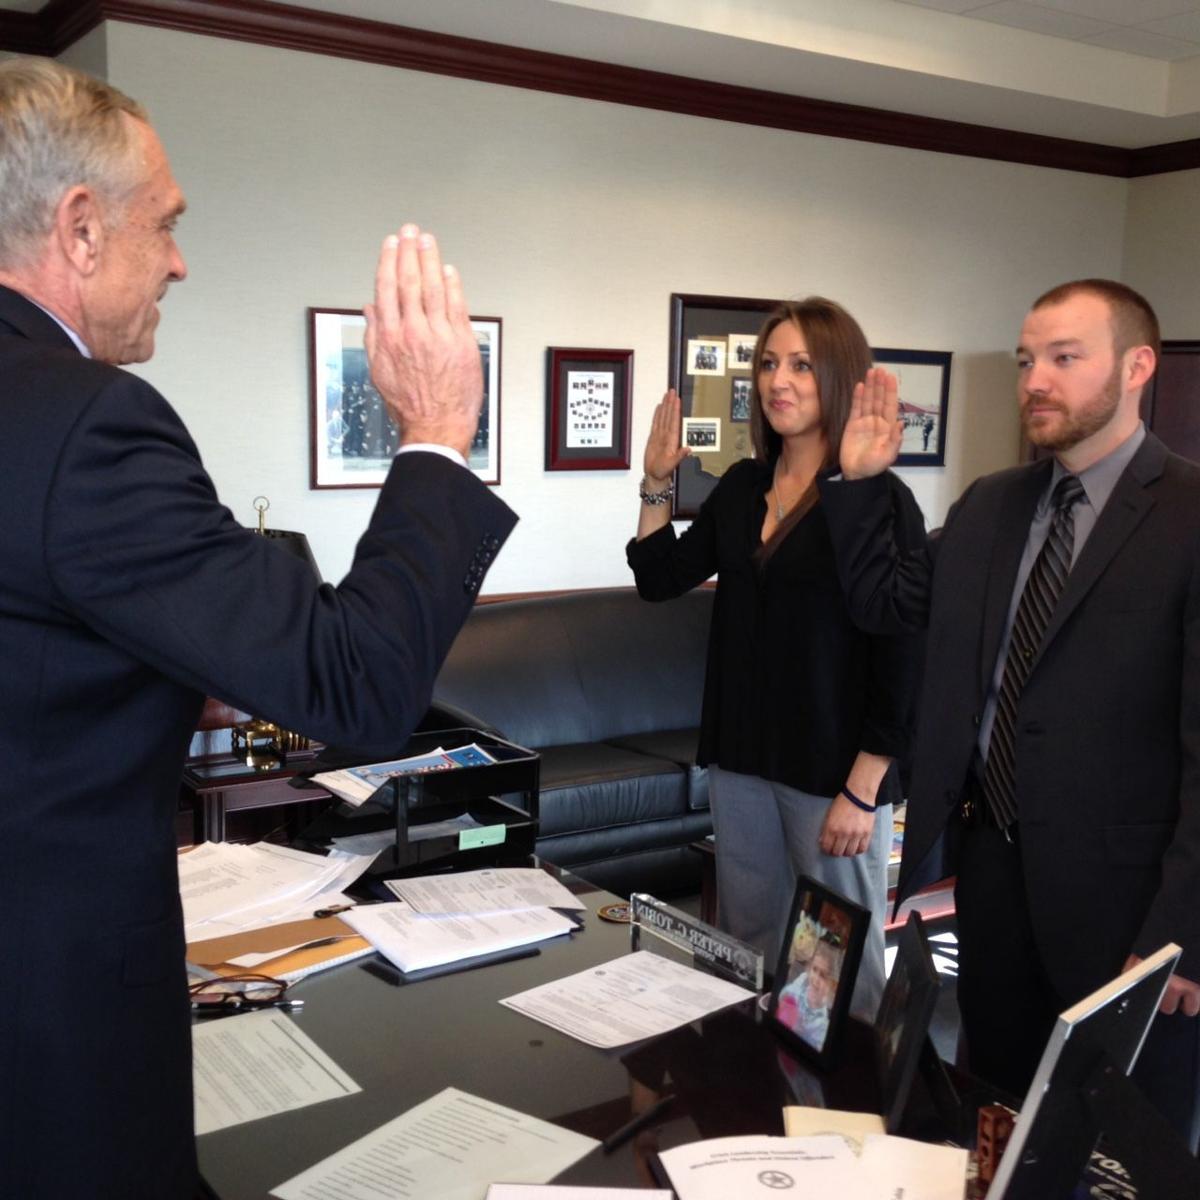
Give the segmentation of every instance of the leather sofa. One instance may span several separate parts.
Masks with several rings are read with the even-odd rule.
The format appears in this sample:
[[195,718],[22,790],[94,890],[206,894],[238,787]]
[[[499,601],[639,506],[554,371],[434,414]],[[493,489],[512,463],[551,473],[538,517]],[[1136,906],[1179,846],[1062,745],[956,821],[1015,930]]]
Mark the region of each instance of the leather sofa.
[[483,603],[475,608],[452,648],[437,681],[426,727],[467,725],[493,732],[541,754],[540,826],[536,847],[540,856],[614,892],[646,891],[661,896],[697,890],[702,857],[687,846],[710,833],[706,771],[695,763],[713,590],[700,588],[674,601],[656,604],[642,601],[632,589],[613,589]]

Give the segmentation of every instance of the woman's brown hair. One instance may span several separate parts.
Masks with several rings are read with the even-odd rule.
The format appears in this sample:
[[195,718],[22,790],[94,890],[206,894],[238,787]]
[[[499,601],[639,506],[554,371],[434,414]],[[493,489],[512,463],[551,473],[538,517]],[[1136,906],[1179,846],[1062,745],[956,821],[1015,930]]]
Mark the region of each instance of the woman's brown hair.
[[[784,302],[769,314],[758,336],[753,355],[750,422],[755,459],[773,468],[782,450],[782,438],[770,426],[765,417],[758,383],[766,341],[777,326],[785,322],[792,322],[801,331],[810,359],[820,404],[821,429],[826,443],[824,469],[837,464],[842,435],[848,419],[854,387],[864,379],[873,359],[866,338],[856,320],[838,303],[815,295],[799,301]],[[815,480],[755,556],[763,563],[817,501]]]

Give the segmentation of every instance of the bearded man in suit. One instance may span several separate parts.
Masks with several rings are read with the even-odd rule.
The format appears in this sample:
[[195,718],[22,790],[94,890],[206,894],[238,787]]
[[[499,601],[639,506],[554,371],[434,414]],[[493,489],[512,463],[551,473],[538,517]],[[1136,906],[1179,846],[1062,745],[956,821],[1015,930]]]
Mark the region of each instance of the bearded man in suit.
[[1200,508],[1200,468],[1172,454],[1140,423],[1139,404],[1159,357],[1158,322],[1145,298],[1118,282],[1092,279],[1061,285],[1038,299],[1024,320],[1017,355],[1021,422],[1027,439],[1053,457],[977,479],[952,508],[942,529],[914,552],[900,555],[891,536],[892,514],[880,474],[900,450],[896,381],[874,369],[858,395],[841,447],[841,475],[822,482],[821,494],[854,619],[873,631],[930,630],[900,884],[903,896],[945,835],[945,873],[957,872],[956,902],[960,946],[959,1001],[971,1070],[1020,1097],[1028,1087],[1057,1014],[1168,941],[1184,948],[1133,1077],[1196,1149],[1200,1085]]
[[151,385],[118,368],[152,356],[160,300],[187,272],[173,233],[185,201],[144,109],[114,88],[47,60],[16,59],[0,64],[0,558],[0,906],[0,1195],[45,1200],[185,1200],[194,1190],[189,1014],[173,829],[181,767],[205,694],[269,716],[286,727],[323,740],[391,752],[401,746],[426,709],[434,677],[515,517],[465,467],[483,396],[480,361],[458,275],[442,265],[433,237],[407,225],[383,242],[368,319],[367,352],[374,381],[400,431],[402,443],[348,574],[338,587],[318,584],[309,565],[238,525],[219,501],[181,420]]

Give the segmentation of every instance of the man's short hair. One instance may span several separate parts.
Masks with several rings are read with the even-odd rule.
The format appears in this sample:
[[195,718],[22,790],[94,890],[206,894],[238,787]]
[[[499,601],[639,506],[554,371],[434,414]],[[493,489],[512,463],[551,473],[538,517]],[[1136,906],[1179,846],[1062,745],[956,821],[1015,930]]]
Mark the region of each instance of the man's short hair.
[[1135,346],[1149,345],[1154,352],[1156,361],[1161,357],[1161,339],[1158,318],[1148,301],[1140,294],[1123,283],[1106,279],[1092,278],[1069,282],[1058,286],[1045,293],[1034,302],[1031,312],[1045,306],[1060,304],[1079,294],[1093,294],[1106,301],[1109,305],[1112,316],[1114,348],[1118,356]]
[[81,185],[91,187],[119,214],[140,176],[139,142],[124,115],[147,120],[143,107],[106,83],[46,58],[18,58],[0,63],[0,269],[29,266],[53,228],[54,215],[61,198],[70,188]]

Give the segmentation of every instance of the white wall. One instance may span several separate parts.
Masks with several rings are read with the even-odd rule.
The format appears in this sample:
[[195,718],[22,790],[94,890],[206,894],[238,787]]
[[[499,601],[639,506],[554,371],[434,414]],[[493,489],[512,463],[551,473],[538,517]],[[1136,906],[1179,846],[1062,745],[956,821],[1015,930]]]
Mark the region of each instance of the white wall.
[[[523,520],[488,576],[488,592],[628,583],[622,548],[635,523],[641,446],[667,374],[669,294],[674,291],[742,295],[829,294],[856,313],[874,344],[954,351],[947,468],[905,471],[932,524],[976,475],[1014,461],[1017,441],[1011,351],[1027,302],[1047,286],[1079,275],[1120,273],[1128,183],[1118,180],[808,136],[557,96],[111,22],[107,28],[108,78],[148,106],[191,204],[179,234],[192,276],[165,300],[158,355],[143,371],[174,403],[191,429],[225,502],[249,525],[254,495],[270,495],[272,525],[307,531],[326,577],[341,577],[374,494],[309,490],[305,307],[357,307],[368,297],[379,238],[407,218],[434,228],[466,280],[472,311],[504,318],[502,495]],[[544,358],[551,344],[635,348],[633,467],[629,472],[544,473]]]
[[1191,170],[1131,180],[1125,239],[1124,280],[1147,296],[1158,312],[1164,337],[1172,339],[1200,339],[1200,170]]

